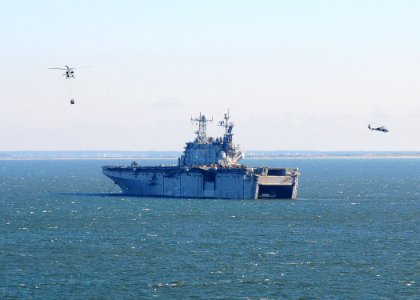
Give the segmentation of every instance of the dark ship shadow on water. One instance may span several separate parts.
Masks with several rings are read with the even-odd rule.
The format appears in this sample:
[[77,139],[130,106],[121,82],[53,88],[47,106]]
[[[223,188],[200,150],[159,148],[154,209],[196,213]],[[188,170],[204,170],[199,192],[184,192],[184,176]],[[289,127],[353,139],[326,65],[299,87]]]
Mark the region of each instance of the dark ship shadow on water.
[[[211,198],[189,197],[179,197],[157,196],[148,196],[134,195],[119,193],[57,193],[58,196],[83,197],[92,197],[97,198],[95,197],[110,198],[125,198],[148,199],[174,200],[199,201],[242,201],[259,203],[276,202],[288,202],[293,199],[257,199],[259,200],[253,199],[233,199]],[[308,199],[298,199],[301,200],[310,200]]]

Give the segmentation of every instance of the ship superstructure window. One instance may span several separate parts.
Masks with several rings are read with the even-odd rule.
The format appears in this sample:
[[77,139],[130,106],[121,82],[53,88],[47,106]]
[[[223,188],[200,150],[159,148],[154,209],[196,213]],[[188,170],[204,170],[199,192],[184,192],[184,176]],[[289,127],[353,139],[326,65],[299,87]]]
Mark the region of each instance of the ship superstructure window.
[[285,170],[283,169],[268,169],[267,172],[267,176],[284,176],[285,174]]

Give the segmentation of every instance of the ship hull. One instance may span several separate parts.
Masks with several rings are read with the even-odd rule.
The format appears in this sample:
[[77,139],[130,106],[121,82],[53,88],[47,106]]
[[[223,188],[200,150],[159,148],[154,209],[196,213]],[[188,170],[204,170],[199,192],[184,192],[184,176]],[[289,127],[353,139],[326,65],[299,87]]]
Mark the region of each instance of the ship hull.
[[296,169],[280,168],[249,168],[245,167],[229,168],[193,167],[189,168],[177,166],[169,167],[148,167],[126,166],[103,166],[103,173],[119,186],[123,194],[136,196],[159,197],[190,198],[246,199],[297,199],[298,173]]

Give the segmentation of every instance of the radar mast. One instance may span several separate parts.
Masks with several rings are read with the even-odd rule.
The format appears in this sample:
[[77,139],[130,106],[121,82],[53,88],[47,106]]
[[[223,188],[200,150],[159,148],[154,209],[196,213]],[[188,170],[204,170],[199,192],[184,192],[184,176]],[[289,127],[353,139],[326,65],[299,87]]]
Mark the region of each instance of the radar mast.
[[229,121],[230,117],[229,109],[228,112],[224,114],[224,120],[221,121],[220,120],[218,125],[225,128],[224,141],[224,143],[231,144],[232,142],[232,137],[233,135],[232,130],[234,126],[234,123]]
[[197,118],[192,118],[191,116],[191,122],[195,122],[196,125],[197,123],[199,127],[198,129],[195,133],[197,134],[196,141],[197,143],[202,144],[206,144],[208,143],[208,139],[206,133],[207,122],[213,122],[213,117],[212,119],[208,119],[205,115],[200,112],[200,116]]

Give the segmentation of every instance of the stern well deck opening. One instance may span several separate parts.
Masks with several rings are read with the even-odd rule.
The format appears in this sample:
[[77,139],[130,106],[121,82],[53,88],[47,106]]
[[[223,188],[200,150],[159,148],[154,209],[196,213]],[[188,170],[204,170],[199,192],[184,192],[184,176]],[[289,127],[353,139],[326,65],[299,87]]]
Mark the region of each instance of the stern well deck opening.
[[268,185],[267,185],[259,185],[258,190],[258,195],[257,199],[290,199],[293,191],[293,187],[291,186]]

